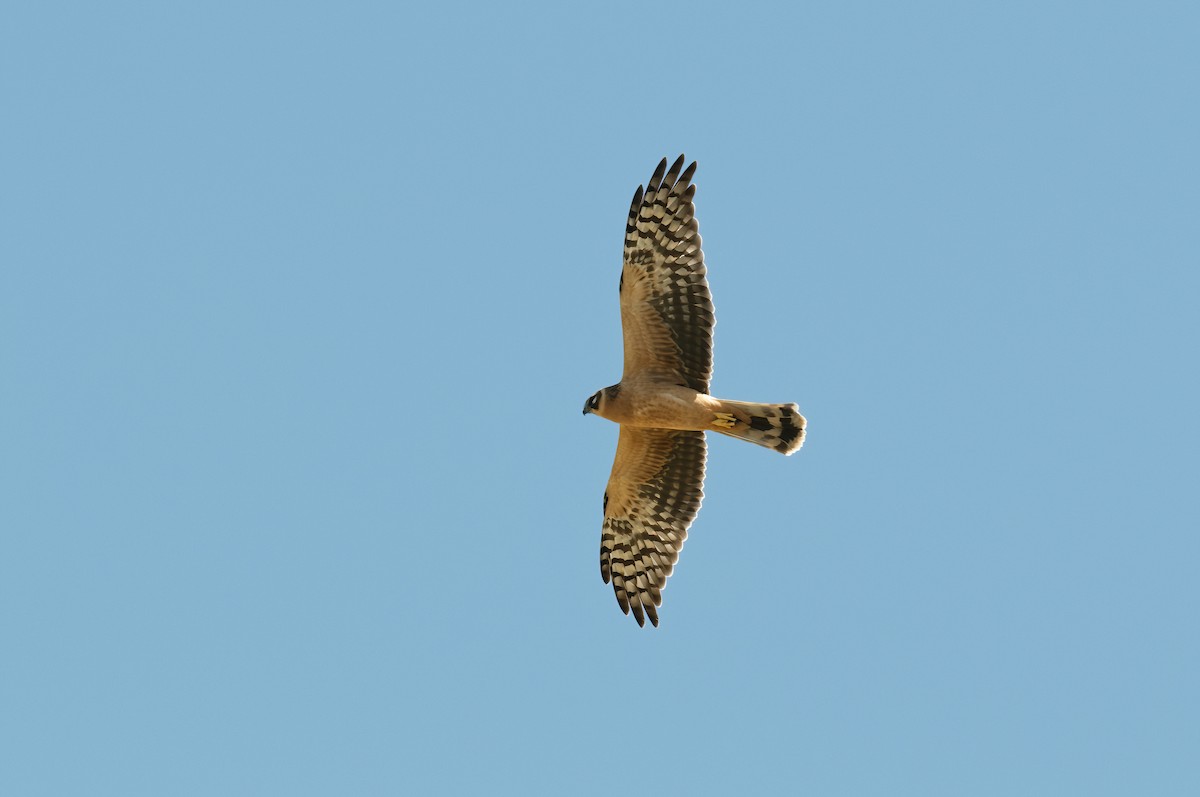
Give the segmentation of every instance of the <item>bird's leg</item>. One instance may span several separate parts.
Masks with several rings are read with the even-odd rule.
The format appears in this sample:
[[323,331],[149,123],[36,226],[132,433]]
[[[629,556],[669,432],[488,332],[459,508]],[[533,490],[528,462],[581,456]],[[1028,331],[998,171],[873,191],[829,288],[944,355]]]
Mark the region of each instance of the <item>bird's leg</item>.
[[715,414],[715,419],[711,422],[713,426],[723,428],[733,428],[736,424],[736,417],[731,413],[719,412]]

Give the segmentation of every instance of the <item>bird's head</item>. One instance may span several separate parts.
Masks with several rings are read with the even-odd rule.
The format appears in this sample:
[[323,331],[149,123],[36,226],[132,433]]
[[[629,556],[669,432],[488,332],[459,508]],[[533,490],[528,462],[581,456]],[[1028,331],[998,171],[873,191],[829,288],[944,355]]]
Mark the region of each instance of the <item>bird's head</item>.
[[607,387],[592,395],[585,403],[583,410],[583,414],[593,413],[605,417],[611,417],[606,414],[611,407],[611,402],[616,399],[621,389],[621,383]]
[[600,390],[587,399],[583,408],[583,414],[596,413],[599,411],[604,397],[604,390]]

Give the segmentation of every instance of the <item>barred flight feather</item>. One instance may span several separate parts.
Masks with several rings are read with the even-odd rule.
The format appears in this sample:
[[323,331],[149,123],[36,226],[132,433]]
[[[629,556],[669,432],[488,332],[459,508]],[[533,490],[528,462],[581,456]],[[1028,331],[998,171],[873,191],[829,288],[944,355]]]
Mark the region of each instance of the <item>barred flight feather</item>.
[[686,539],[688,528],[698,512],[702,501],[706,446],[704,432],[635,428],[622,426],[613,470],[606,492],[608,496],[603,524],[600,555],[601,574],[606,584],[611,580],[617,601],[624,613],[632,611],[640,626],[648,616],[653,626],[658,624],[657,607],[661,605],[663,590]]
[[[626,328],[626,374],[645,369],[675,376],[678,382],[706,394],[712,374],[712,331],[715,321],[693,201],[695,161],[680,174],[685,158],[681,155],[667,172],[665,157],[659,164],[644,192],[640,186],[634,195],[627,220],[621,286],[622,318]],[[669,339],[645,334],[645,328],[630,329],[638,317],[638,305],[648,306],[669,332]],[[630,345],[630,337],[640,334],[641,348]]]

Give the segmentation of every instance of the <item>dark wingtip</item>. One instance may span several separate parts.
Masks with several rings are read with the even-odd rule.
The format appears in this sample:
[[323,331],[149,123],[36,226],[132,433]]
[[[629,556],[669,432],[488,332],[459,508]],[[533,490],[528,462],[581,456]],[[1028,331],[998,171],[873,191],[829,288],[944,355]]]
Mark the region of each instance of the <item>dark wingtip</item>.
[[659,163],[652,176],[648,184],[648,190],[652,191],[657,190],[665,173],[667,166],[667,159],[664,157]]
[[626,231],[627,236],[635,230],[639,211],[643,200],[643,186],[639,184],[632,198],[627,220]]
[[673,185],[677,180],[685,162],[685,156],[681,153],[667,173],[666,182]]
[[689,183],[693,177],[697,168],[697,162],[693,161],[687,168],[681,176],[680,178],[680,182],[685,183]]

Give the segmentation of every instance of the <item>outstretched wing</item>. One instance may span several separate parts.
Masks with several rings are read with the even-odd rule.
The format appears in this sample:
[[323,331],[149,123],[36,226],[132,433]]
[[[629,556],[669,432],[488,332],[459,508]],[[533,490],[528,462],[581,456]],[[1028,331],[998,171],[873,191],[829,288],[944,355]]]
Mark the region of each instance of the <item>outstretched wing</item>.
[[695,161],[681,174],[685,158],[682,154],[667,172],[665,158],[661,161],[645,189],[640,186],[635,193],[628,216],[621,283],[621,306],[625,356],[623,380],[643,376],[684,385],[706,394],[712,373],[712,333],[714,317],[693,201],[695,186],[691,183],[696,167]]
[[656,627],[658,623],[657,607],[661,604],[661,592],[677,561],[689,527],[701,506],[706,453],[704,432],[637,428],[622,425],[614,463],[605,495],[600,560],[601,574],[606,584],[611,580],[618,603],[625,614],[632,610],[639,625],[644,625],[645,615]]

